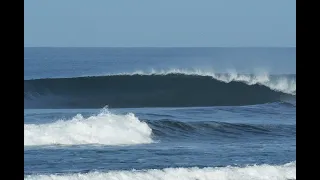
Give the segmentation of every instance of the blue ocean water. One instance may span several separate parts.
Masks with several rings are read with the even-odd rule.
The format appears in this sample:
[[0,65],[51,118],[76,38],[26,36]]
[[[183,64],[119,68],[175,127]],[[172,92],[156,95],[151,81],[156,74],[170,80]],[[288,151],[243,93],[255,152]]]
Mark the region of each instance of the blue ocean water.
[[25,64],[24,99],[25,103],[24,124],[24,167],[25,179],[187,179],[197,180],[218,179],[296,179],[296,103],[295,48],[25,48]]

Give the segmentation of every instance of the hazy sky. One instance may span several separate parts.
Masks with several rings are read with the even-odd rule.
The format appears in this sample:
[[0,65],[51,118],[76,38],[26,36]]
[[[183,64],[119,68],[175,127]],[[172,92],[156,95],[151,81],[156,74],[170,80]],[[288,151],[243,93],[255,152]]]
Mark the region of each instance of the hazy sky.
[[222,46],[291,46],[296,46],[296,0],[157,0],[92,0],[25,0],[24,11],[24,34],[25,46],[59,46],[111,47],[137,47],[160,46],[164,47],[187,46],[209,46],[213,47]]

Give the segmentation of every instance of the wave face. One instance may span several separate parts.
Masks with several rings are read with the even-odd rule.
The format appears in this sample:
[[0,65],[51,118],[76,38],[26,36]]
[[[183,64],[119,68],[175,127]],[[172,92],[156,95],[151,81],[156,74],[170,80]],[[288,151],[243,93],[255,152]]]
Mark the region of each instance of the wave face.
[[295,99],[296,85],[295,78],[278,77],[273,80],[267,75],[258,76],[250,75],[224,74],[218,74],[199,72],[167,71],[169,72],[145,73],[140,72],[129,74],[124,74],[90,77],[62,78],[46,79],[24,80],[24,108],[100,108],[107,104],[112,108],[164,107],[179,107],[202,106],[230,106],[260,104],[281,101],[282,99],[289,100]]
[[141,121],[131,113],[124,115],[116,115],[104,110],[100,114],[91,116],[86,118],[79,114],[74,117],[70,120],[64,121],[60,120],[52,123],[44,124],[24,124],[24,146],[43,145],[54,145],[58,144],[63,145],[96,144],[113,145],[125,145],[134,144],[151,143],[152,141],[151,137],[152,131],[150,127],[145,123]]
[[149,180],[240,180],[291,180],[296,179],[296,162],[292,162],[284,165],[277,166],[267,165],[252,166],[242,167],[233,167],[201,168],[193,167],[195,168],[168,168],[160,170],[156,169],[143,170],[135,171],[121,171],[99,172],[92,172],[84,174],[80,174],[48,175],[28,175],[23,179],[30,180],[65,180],[69,179],[78,180],[99,180],[103,179],[132,180],[148,179]]
[[171,120],[159,120],[157,121],[149,121],[147,122],[152,129],[153,133],[156,137],[179,138],[190,138],[195,137],[195,139],[199,139],[203,140],[206,139],[210,140],[214,139],[231,138],[235,139],[238,138],[242,138],[256,136],[268,136],[272,137],[281,136],[291,137],[296,135],[296,125],[265,124],[253,124],[235,123],[231,123],[212,121],[183,122],[179,121]]

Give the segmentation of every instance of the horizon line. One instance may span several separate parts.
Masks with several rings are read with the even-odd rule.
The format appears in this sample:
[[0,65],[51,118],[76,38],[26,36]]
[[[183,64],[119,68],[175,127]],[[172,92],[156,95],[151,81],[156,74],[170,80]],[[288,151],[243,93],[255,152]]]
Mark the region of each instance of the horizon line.
[[296,46],[24,46],[24,48],[296,48]]

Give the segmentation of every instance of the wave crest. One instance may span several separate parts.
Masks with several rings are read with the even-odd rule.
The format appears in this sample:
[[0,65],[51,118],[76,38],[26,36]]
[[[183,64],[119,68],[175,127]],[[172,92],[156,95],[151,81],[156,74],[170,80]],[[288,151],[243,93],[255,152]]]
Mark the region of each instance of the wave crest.
[[260,84],[268,87],[273,90],[290,94],[295,95],[296,91],[296,82],[295,78],[291,79],[287,78],[288,77],[279,76],[274,79],[272,79],[270,75],[266,72],[262,72],[255,74],[240,74],[235,70],[228,70],[228,73],[216,73],[212,71],[206,71],[199,69],[179,69],[159,70],[152,69],[149,71],[136,71],[132,73],[125,73],[113,74],[110,76],[119,75],[162,75],[179,74],[183,75],[204,76],[211,77],[214,79],[227,83],[233,82],[233,81],[237,82],[241,82],[245,83],[249,85]]

